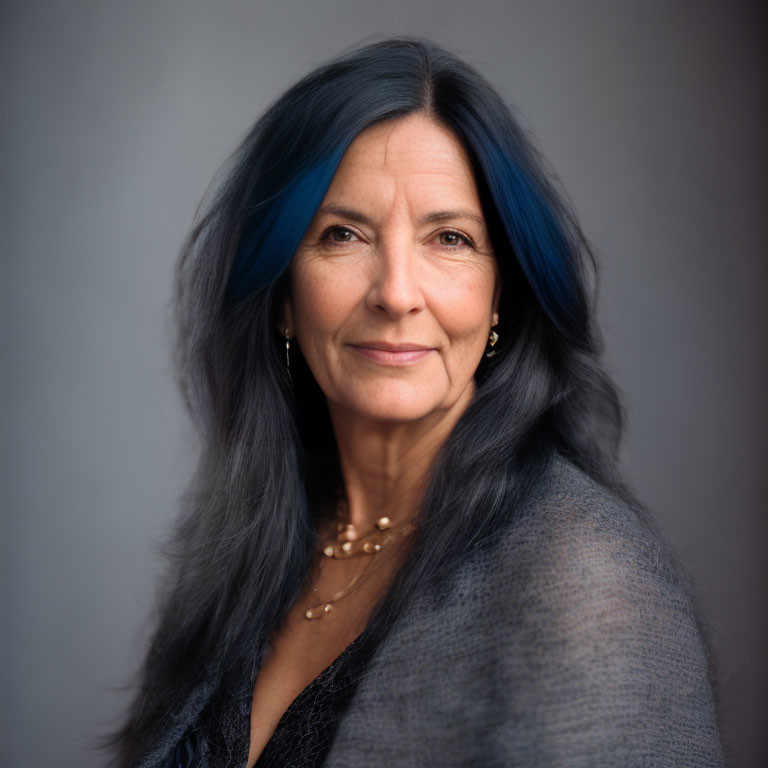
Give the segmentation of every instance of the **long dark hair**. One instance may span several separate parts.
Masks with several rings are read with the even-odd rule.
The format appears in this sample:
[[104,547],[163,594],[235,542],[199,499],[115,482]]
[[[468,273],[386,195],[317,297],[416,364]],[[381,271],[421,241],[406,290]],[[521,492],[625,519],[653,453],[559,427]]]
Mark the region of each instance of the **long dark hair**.
[[287,375],[277,319],[286,288],[286,269],[329,185],[346,146],[367,126],[422,111],[452,130],[467,151],[474,170],[502,281],[498,353],[479,364],[475,397],[439,453],[420,512],[420,535],[386,598],[375,608],[365,639],[375,648],[420,587],[439,583],[447,565],[513,519],[520,502],[556,451],[626,500],[635,502],[618,475],[617,455],[625,417],[619,395],[600,363],[602,345],[595,323],[596,270],[594,258],[577,223],[526,136],[494,89],[470,66],[426,40],[397,37],[352,50],[313,71],[278,99],[245,137],[183,249],[178,264],[179,372],[185,399],[203,440],[200,464],[169,543],[169,566],[159,604],[159,620],[140,674],[140,684],[127,722],[111,741],[120,766],[130,766],[172,728],[185,729],[178,716],[192,695],[203,701],[210,691],[239,691],[252,686],[269,635],[298,594],[310,563],[317,501],[339,475],[334,440],[323,396],[298,352],[292,349],[292,379]]

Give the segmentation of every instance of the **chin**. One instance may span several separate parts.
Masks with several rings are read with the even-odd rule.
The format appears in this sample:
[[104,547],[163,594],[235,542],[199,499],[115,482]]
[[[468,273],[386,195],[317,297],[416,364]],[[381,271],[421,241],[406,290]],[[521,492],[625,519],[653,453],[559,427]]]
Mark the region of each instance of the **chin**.
[[351,398],[345,406],[360,416],[374,421],[403,423],[417,421],[426,417],[443,407],[442,399],[432,397],[424,397],[424,393],[401,393],[393,392],[390,386],[387,391],[376,393],[367,393],[363,396]]

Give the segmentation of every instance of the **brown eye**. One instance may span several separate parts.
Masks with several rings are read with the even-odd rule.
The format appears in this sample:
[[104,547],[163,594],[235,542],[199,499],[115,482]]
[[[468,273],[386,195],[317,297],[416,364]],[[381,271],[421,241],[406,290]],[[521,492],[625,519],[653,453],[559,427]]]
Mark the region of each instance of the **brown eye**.
[[333,227],[328,231],[327,235],[330,235],[331,239],[337,242],[346,242],[351,240],[354,235],[352,231],[344,227]]
[[467,243],[467,239],[455,232],[451,231],[444,231],[439,234],[440,241],[442,245],[453,247],[459,245],[462,241]]

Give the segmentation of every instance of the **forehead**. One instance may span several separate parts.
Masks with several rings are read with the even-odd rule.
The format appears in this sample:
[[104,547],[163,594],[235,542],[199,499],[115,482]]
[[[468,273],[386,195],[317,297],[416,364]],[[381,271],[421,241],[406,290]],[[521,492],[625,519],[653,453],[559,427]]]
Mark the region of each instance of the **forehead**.
[[356,137],[346,151],[332,181],[328,196],[363,194],[391,189],[405,190],[426,202],[428,198],[444,198],[448,196],[465,205],[472,205],[479,210],[480,206],[474,175],[466,151],[454,134],[446,127],[421,114],[416,114],[371,126]]

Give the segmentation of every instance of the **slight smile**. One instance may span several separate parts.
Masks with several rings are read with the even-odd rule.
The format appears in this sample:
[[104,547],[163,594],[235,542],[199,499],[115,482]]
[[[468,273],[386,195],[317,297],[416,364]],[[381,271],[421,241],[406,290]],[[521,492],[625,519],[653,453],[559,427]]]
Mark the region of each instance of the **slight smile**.
[[394,366],[411,364],[420,361],[433,352],[434,348],[412,343],[391,344],[383,342],[362,342],[358,344],[350,344],[351,348],[357,353],[366,359],[381,364]]

